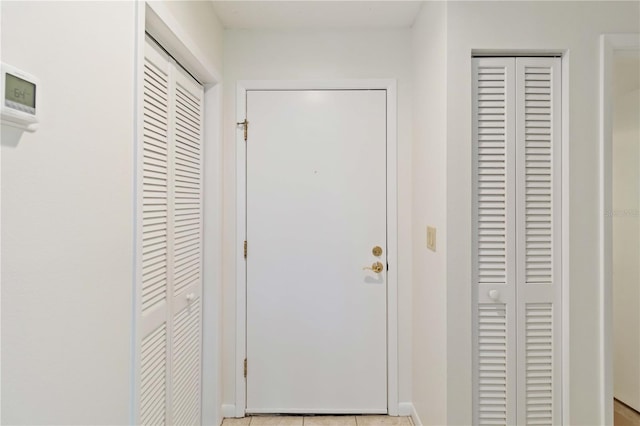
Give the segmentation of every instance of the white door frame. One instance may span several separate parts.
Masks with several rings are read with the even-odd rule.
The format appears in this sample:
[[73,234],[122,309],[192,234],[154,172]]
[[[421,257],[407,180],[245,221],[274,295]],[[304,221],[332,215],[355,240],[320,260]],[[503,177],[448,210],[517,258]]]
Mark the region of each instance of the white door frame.
[[[387,90],[387,150],[386,154],[387,172],[387,246],[388,259],[387,300],[387,396],[388,414],[393,416],[398,415],[398,315],[397,290],[398,286],[397,233],[397,92],[395,79],[361,79],[356,80],[330,80],[308,81],[286,80],[265,80],[237,81],[236,122],[243,122],[246,117],[246,92],[252,90]],[[243,130],[239,125],[236,132],[236,182],[237,212],[236,247],[236,339],[235,374],[236,390],[235,399],[236,417],[244,417],[246,408],[246,382],[244,376],[244,362],[246,351],[246,264],[243,254],[243,247],[246,236],[246,149]],[[251,135],[251,122],[247,130]]]
[[600,424],[613,425],[613,304],[612,295],[613,291],[612,272],[612,214],[612,197],[611,190],[612,180],[612,133],[613,127],[612,106],[613,58],[615,51],[632,50],[640,50],[640,34],[635,33],[627,34],[609,34],[601,35],[600,42],[600,92],[599,115],[600,195],[599,257],[600,269],[599,283],[600,291],[600,358],[601,362],[600,371],[600,411],[601,415]]

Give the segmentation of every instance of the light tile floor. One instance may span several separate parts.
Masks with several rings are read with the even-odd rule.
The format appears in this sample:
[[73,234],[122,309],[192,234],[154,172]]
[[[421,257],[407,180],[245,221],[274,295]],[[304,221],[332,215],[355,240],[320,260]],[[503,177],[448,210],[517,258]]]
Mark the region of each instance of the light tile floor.
[[341,416],[290,416],[286,415],[280,416],[274,416],[261,415],[241,418],[225,418],[221,426],[414,426],[410,417],[395,417],[379,415],[371,415],[351,416],[347,415]]
[[614,400],[614,426],[640,426],[640,413],[623,404],[616,400]]

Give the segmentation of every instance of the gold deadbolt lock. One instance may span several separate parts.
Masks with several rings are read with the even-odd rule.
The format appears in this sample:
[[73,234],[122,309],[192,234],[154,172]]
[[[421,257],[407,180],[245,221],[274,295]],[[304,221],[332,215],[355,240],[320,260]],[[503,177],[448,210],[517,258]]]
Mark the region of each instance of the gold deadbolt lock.
[[375,246],[372,250],[372,254],[377,257],[381,256],[383,252],[382,248],[379,246]]
[[381,262],[377,261],[379,262],[375,262],[369,267],[364,267],[363,270],[370,270],[376,273],[380,273],[383,271],[384,267],[384,266]]

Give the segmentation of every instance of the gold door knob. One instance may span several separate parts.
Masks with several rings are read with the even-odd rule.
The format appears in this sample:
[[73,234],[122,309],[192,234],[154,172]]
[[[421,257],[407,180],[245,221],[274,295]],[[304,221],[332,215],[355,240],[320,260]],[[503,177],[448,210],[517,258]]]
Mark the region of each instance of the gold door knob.
[[380,273],[383,271],[384,267],[382,263],[380,262],[375,262],[369,267],[364,267],[363,270],[370,270],[376,273]]
[[379,246],[375,246],[372,250],[372,254],[377,257],[381,256],[383,252],[382,248]]

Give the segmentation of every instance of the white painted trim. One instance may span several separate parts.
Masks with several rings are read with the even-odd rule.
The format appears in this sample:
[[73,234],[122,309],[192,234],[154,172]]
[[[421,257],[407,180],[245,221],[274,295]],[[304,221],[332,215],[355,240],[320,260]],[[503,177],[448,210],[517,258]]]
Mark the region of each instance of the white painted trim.
[[[398,306],[397,195],[397,83],[395,79],[360,79],[354,80],[271,80],[237,81],[236,122],[243,122],[246,116],[246,91],[251,90],[346,90],[369,89],[387,90],[387,222],[388,244],[387,248],[389,269],[388,273],[387,310],[387,363],[388,375],[387,398],[387,413],[392,416],[397,416],[399,408],[398,399]],[[246,352],[246,265],[243,254],[243,244],[246,237],[246,149],[242,129],[239,125],[236,129],[236,204],[237,208],[236,243],[236,330],[235,387],[236,417],[243,417],[246,409],[246,387],[244,375],[244,360]]]
[[387,415],[387,410],[364,409],[355,407],[346,409],[321,409],[311,408],[295,409],[274,407],[272,408],[254,409],[250,411],[250,415],[259,414],[286,413],[287,415],[292,414],[300,415],[309,414],[322,414],[326,415],[331,414],[352,414],[354,413]]
[[569,265],[570,259],[570,155],[570,127],[569,123],[570,119],[569,100],[570,91],[569,76],[570,52],[566,51],[561,59],[561,141],[561,243],[561,306],[562,312],[561,337],[562,345],[561,352],[562,408],[562,424],[570,424],[570,269]]
[[231,404],[223,404],[221,408],[222,416],[224,418],[232,418],[236,417],[236,406]]
[[[136,7],[135,99],[134,160],[137,169],[137,159],[142,156],[142,104],[145,31],[147,31],[204,85],[204,112],[203,156],[205,181],[203,185],[204,211],[203,257],[207,259],[203,264],[204,271],[202,286],[203,297],[202,348],[203,359],[202,370],[202,389],[201,420],[203,424],[219,425],[222,419],[221,406],[221,310],[222,291],[221,262],[222,244],[220,238],[222,226],[221,208],[222,204],[222,102],[221,71],[207,61],[205,56],[182,25],[161,2],[137,2]],[[133,317],[130,424],[138,424],[137,412],[140,388],[139,384],[140,346],[137,338],[140,334],[137,309],[140,292],[138,283],[141,278],[141,247],[136,236],[141,225],[141,219],[138,215],[142,207],[138,195],[142,189],[142,173],[136,170],[134,187],[134,204],[136,208],[134,219],[134,243],[136,248],[134,262],[133,304],[132,311]]]
[[[238,90],[244,93],[248,90],[356,90],[360,89],[381,90],[389,90],[395,93],[396,89],[396,81],[388,79],[348,79],[344,80],[239,80],[237,83]],[[398,108],[393,107],[394,111]],[[242,122],[244,115],[238,117],[242,117]],[[395,123],[395,114],[393,117]]]
[[222,400],[222,241],[222,208],[223,202],[222,179],[223,101],[222,85],[214,82],[204,85],[204,99],[203,170],[204,175],[203,192],[204,207],[203,224],[203,265],[202,298],[203,302],[202,325],[202,424],[219,426],[222,419],[220,408]]
[[613,348],[612,335],[613,331],[612,270],[612,218],[606,213],[612,211],[612,201],[610,188],[612,184],[612,86],[613,56],[615,51],[624,50],[640,50],[640,34],[635,33],[630,34],[609,34],[601,35],[600,42],[599,133],[600,175],[599,180],[600,200],[599,253],[600,273],[599,278],[600,298],[601,302],[599,315],[600,325],[600,357],[601,361],[600,372],[600,411],[601,415],[600,424],[605,425],[613,425]]
[[416,410],[414,405],[411,403],[410,402],[411,408],[410,416],[414,426],[422,426],[423,424]]
[[369,82],[371,88],[386,88],[387,92],[387,240],[387,249],[388,255],[387,259],[390,271],[387,277],[388,282],[387,301],[387,323],[388,329],[387,340],[388,386],[387,401],[388,414],[392,416],[398,415],[399,382],[398,335],[398,272],[399,268],[398,257],[398,232],[397,199],[398,195],[397,178],[397,84],[395,80],[378,81],[379,86],[375,87],[373,81]]
[[139,424],[140,420],[138,407],[140,403],[141,381],[140,382],[141,348],[142,323],[138,312],[138,308],[142,295],[140,283],[142,279],[142,239],[137,237],[141,234],[143,202],[142,197],[143,171],[138,162],[143,156],[143,108],[145,37],[145,26],[144,22],[145,10],[144,2],[136,3],[135,11],[136,15],[134,73],[134,130],[133,165],[134,169],[133,198],[134,209],[133,216],[133,240],[134,252],[133,257],[132,304],[131,308],[132,318],[131,353],[132,361],[131,375],[130,424]]
[[221,407],[222,397],[222,289],[222,210],[222,183],[223,157],[222,153],[223,127],[222,123],[223,97],[222,85],[207,85],[204,94],[204,123],[203,170],[204,174],[203,197],[204,212],[203,263],[202,301],[203,305],[202,320],[202,360],[202,424],[219,426],[222,419]]
[[410,402],[399,402],[398,405],[398,416],[411,416],[414,409],[413,404]]
[[[236,244],[235,248],[236,258],[236,332],[235,375],[235,417],[244,417],[246,407],[246,382],[244,376],[244,361],[246,354],[246,264],[243,254],[243,245],[246,238],[246,147],[243,134],[243,130],[240,126],[236,126],[236,218]],[[237,86],[236,114],[237,122],[244,122],[246,115],[246,88],[239,82]]]

